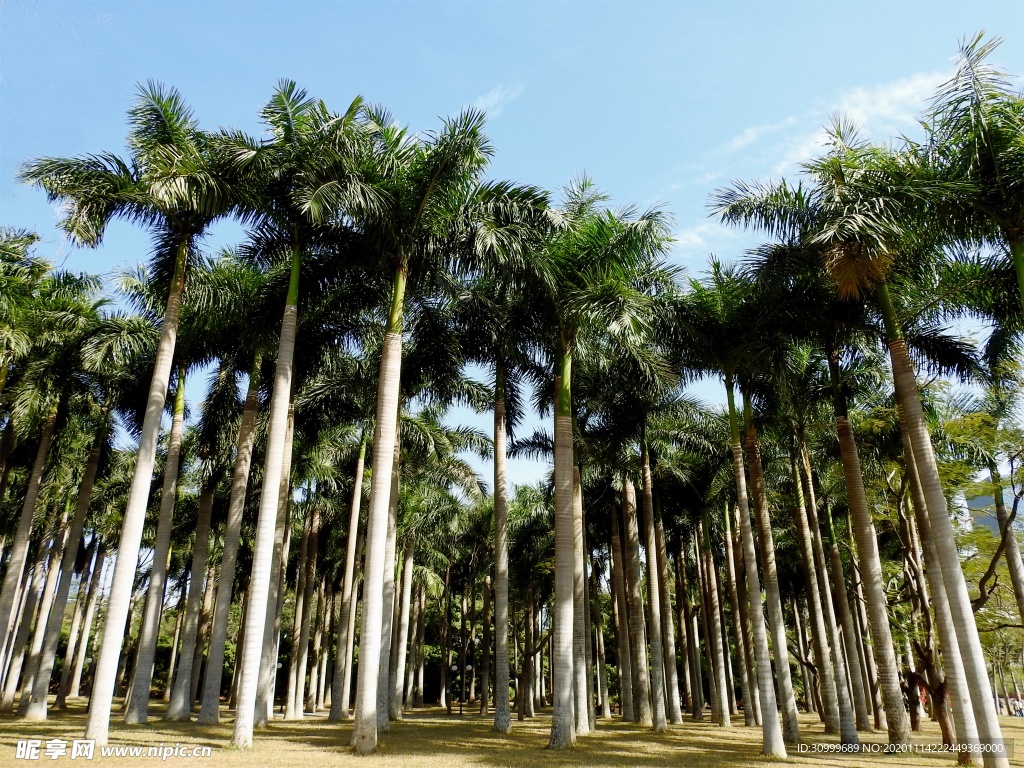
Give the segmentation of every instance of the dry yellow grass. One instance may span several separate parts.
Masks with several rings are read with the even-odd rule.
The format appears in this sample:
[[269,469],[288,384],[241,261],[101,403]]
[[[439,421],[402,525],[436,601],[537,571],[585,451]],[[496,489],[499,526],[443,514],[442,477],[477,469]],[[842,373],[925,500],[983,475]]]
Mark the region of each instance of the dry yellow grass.
[[[599,721],[597,732],[579,740],[577,748],[566,752],[545,750],[550,719],[543,715],[531,721],[513,723],[513,733],[504,737],[490,731],[491,719],[473,715],[449,718],[438,708],[415,713],[382,735],[379,753],[367,758],[355,758],[346,748],[352,726],[328,724],[322,715],[291,722],[277,721],[269,728],[257,733],[255,748],[249,752],[230,749],[231,720],[225,711],[225,723],[215,727],[160,721],[162,707],[155,703],[151,709],[155,716],[145,726],[126,726],[115,720],[110,731],[110,745],[210,745],[213,754],[207,758],[101,758],[98,749],[93,761],[71,761],[68,755],[53,762],[41,756],[39,763],[102,766],[148,765],[289,768],[356,766],[363,768],[462,768],[479,767],[542,768],[562,766],[640,766],[698,766],[702,768],[739,768],[772,764],[857,768],[956,765],[952,756],[935,754],[906,754],[898,756],[854,754],[792,754],[787,761],[769,761],[758,755],[761,729],[740,727],[722,729],[705,722],[686,721],[660,737],[632,724]],[[33,762],[14,759],[17,739],[82,739],[85,720],[84,701],[42,723],[27,723],[8,717],[0,721],[0,765],[29,765]],[[804,740],[810,745],[837,742],[823,735],[820,723],[812,716],[802,716]],[[1003,718],[1004,735],[1024,745],[1024,718]],[[938,728],[927,722],[918,742],[938,742]],[[884,733],[862,734],[864,742],[884,743]],[[1024,755],[1017,754],[1011,763],[1024,766]]]

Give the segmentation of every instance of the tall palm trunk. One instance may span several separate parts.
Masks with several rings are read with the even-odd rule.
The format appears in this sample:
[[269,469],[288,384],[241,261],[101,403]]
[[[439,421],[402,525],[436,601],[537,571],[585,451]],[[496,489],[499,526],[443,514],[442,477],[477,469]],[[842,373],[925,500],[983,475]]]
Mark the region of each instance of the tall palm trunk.
[[363,598],[363,614],[352,745],[356,754],[369,754],[377,747],[377,678],[381,657],[380,639],[383,622],[383,599],[385,556],[394,453],[397,431],[402,341],[402,311],[407,274],[405,265],[400,265],[396,271],[390,313],[383,343],[379,377],[370,504],[367,524]]
[[[296,719],[297,699],[301,700],[301,693],[297,694],[296,687],[301,690],[300,673],[298,669],[302,646],[300,638],[304,621],[308,616],[309,607],[306,587],[308,574],[310,532],[312,524],[311,510],[307,510],[300,543],[296,574],[296,584],[294,590],[294,609],[292,618],[291,633],[292,642],[289,657],[287,690],[286,688],[284,720]],[[301,719],[301,709],[297,717]]]
[[[692,720],[697,721],[702,719],[704,703],[699,654],[699,639],[696,629],[696,618],[693,614],[694,607],[691,602],[686,567],[688,559],[685,555],[686,546],[683,534],[678,537],[677,565],[677,573],[679,580],[677,599],[681,602],[684,625],[681,632],[687,638],[689,682],[690,691],[689,708]],[[694,564],[698,583],[696,588],[699,592],[699,563]]]
[[837,352],[829,349],[829,363],[839,442],[845,482],[861,569],[861,575],[880,690],[886,715],[889,744],[901,745],[910,743],[910,726],[899,681],[899,671],[890,628],[882,579],[880,559],[864,488],[858,453],[842,390]]
[[871,718],[868,708],[866,691],[860,674],[861,662],[860,650],[856,641],[856,631],[847,593],[841,556],[835,537],[830,514],[826,508],[831,541],[829,553],[835,580],[833,590],[843,632],[843,643],[850,668],[848,672],[853,693],[858,730],[871,731]]
[[388,731],[390,720],[390,668],[395,606],[395,574],[397,539],[397,521],[400,486],[400,454],[401,418],[399,413],[397,425],[390,485],[384,566],[382,621],[380,644],[380,664],[378,670],[377,695],[377,726],[379,731]]
[[620,714],[625,721],[633,721],[634,717],[632,690],[631,664],[626,599],[623,572],[623,551],[618,520],[620,513],[616,510],[612,510],[611,537],[609,552],[609,567],[611,578],[613,616],[615,625],[616,651],[619,674]]
[[717,694],[717,710],[715,714],[716,724],[723,727],[732,727],[728,700],[732,697],[731,688],[726,681],[726,668],[725,645],[719,618],[720,604],[717,582],[715,577],[716,567],[710,545],[702,523],[698,527],[698,535],[703,558],[704,572],[706,579],[708,618],[707,622],[710,633],[708,640],[710,644],[709,654],[714,660],[714,664],[710,665],[709,673],[713,675]]
[[[1010,532],[1006,534],[1006,544],[1004,548],[1004,554],[1017,607],[1020,618],[1024,621],[1024,565],[1016,536],[1011,528]],[[1010,516],[1005,504],[1002,484],[998,468],[994,462],[990,462],[988,468],[992,485],[996,513],[1001,535],[1011,523]]]
[[726,503],[723,517],[726,573],[726,580],[731,611],[734,634],[734,642],[739,660],[741,690],[744,712],[744,724],[751,727],[755,724],[750,685],[750,670],[748,666],[746,632],[740,609],[736,578],[731,526],[731,513],[728,502]]
[[96,554],[94,550],[90,555],[84,570],[80,575],[78,590],[69,631],[68,641],[54,705],[54,709],[62,709],[66,707],[66,695],[78,643],[82,641],[82,622],[91,589],[91,585],[97,574],[95,568]]
[[[609,719],[611,715],[604,634],[604,621],[599,594],[599,586],[596,569],[594,570],[592,560],[590,572],[590,592],[593,605],[593,614],[598,676],[598,695],[600,702],[602,718]],[[672,614],[669,613],[668,621],[672,622]]]
[[184,363],[179,363],[174,408],[166,460],[150,580],[139,637],[137,642],[130,703],[124,715],[124,722],[129,724],[146,723],[148,714],[148,709],[160,619],[162,614],[174,510],[176,499],[184,421],[186,368]]
[[[825,558],[820,525],[813,496],[804,498],[802,488],[800,492],[802,506],[806,505],[806,509],[822,606],[832,649],[839,709],[841,742],[846,743],[860,743],[855,731],[868,726],[868,715],[864,695],[859,676],[854,676],[848,668],[843,642],[839,634],[833,597],[835,591],[831,582]],[[842,569],[837,573],[841,583]],[[863,706],[863,713],[858,707],[855,714],[855,707]],[[800,477],[796,475],[795,479],[800,485]],[[794,462],[794,471],[799,473]],[[851,689],[854,695],[851,701]]]
[[624,544],[624,572],[627,602],[627,618],[629,630],[629,642],[631,657],[631,674],[633,689],[634,722],[649,726],[653,726],[653,717],[651,697],[651,686],[645,632],[645,623],[640,574],[639,539],[635,493],[632,481],[624,474],[623,483],[623,512],[625,531]]
[[[906,466],[913,507],[925,560],[925,575],[935,616],[946,688],[950,700],[957,744],[965,745],[978,742],[978,731],[973,708],[966,682],[963,664],[942,575],[942,570],[931,529],[926,503],[920,483],[908,431],[905,427],[905,417],[901,411],[900,419]],[[957,753],[959,765],[974,765],[982,763],[979,755],[965,747]]]
[[307,671],[309,664],[309,648],[315,593],[318,583],[316,578],[320,529],[320,518],[319,505],[313,504],[312,509],[308,545],[303,582],[303,592],[302,615],[297,645],[298,652],[296,672],[296,684],[293,704],[296,717],[300,719],[304,716],[305,684]]
[[0,648],[9,641],[9,636],[14,629],[13,615],[17,596],[25,569],[31,538],[31,530],[41,483],[56,424],[57,408],[53,407],[46,416],[43,422],[39,444],[30,477],[17,528],[12,541],[2,588],[0,588],[0,630],[4,631],[0,639]]
[[281,481],[286,472],[283,464],[288,428],[293,369],[293,361],[298,313],[298,289],[301,252],[297,246],[292,253],[291,274],[282,323],[271,403],[263,483],[254,542],[252,573],[248,590],[245,639],[239,658],[242,669],[239,681],[235,720],[231,742],[232,746],[243,749],[251,748],[269,594]]
[[[943,577],[979,734],[982,744],[1002,745],[1002,732],[990,693],[983,652],[968,593],[945,500],[913,370],[902,333],[899,327],[886,284],[881,282],[875,289],[884,318],[897,399],[906,419],[915,462],[928,510],[932,533]],[[985,752],[984,764],[990,768],[1009,766],[1005,753]]]
[[784,739],[789,744],[799,743],[800,737],[798,715],[792,684],[785,625],[775,560],[775,548],[764,483],[759,444],[749,399],[744,396],[744,417],[746,426],[748,466],[751,489],[759,532],[758,538],[764,570],[764,584],[774,656],[776,664],[775,669],[778,680]]
[[496,369],[496,383],[494,408],[494,539],[495,574],[494,585],[494,630],[495,636],[494,731],[507,734],[511,729],[511,717],[509,697],[508,620],[508,541],[507,518],[507,477],[506,418],[504,392],[504,371],[499,365]]
[[[806,574],[809,619],[812,624],[812,642],[820,686],[820,693],[826,733],[838,733],[842,727],[848,730],[852,725],[849,717],[842,717],[837,688],[836,664],[831,659],[838,659],[843,650],[835,647],[836,634],[826,631],[825,614],[822,603],[829,598],[828,590],[822,588],[819,582],[823,575],[817,565],[805,505],[805,500],[795,461],[791,457],[791,465],[797,497],[797,503],[794,514],[797,533]],[[841,685],[845,687],[845,681],[840,676]],[[841,736],[846,737],[846,730]]]
[[18,714],[22,716],[26,713],[37,673],[49,618],[58,586],[58,579],[61,572],[60,563],[68,543],[69,523],[68,517],[69,510],[65,508],[49,559],[47,575],[44,585],[41,602],[32,635],[18,709]]
[[734,508],[733,559],[736,576],[736,588],[740,619],[749,680],[750,692],[749,707],[744,708],[753,710],[753,725],[762,726],[760,698],[757,681],[755,657],[749,611],[750,605],[747,592],[746,572],[743,559],[742,527],[739,520],[740,509],[738,503]]
[[[107,431],[105,413],[104,422],[94,440],[80,484],[74,512],[68,535],[68,541],[60,566],[60,580],[46,626],[45,637],[30,701],[25,712],[25,718],[30,721],[46,720],[47,714],[47,696],[73,574],[101,454]],[[68,657],[72,650],[69,645]]]
[[[480,714],[487,715],[490,698],[491,672],[491,656],[492,642],[491,622],[492,584],[490,576],[485,576],[483,590],[482,627],[482,646],[481,675]],[[410,674],[413,664],[410,660],[409,668]],[[415,629],[412,629],[412,637],[415,638]]]
[[47,547],[45,539],[38,544],[38,552],[35,563],[25,576],[24,594],[17,629],[7,654],[8,662],[0,707],[0,713],[9,713],[13,708],[13,703],[17,692],[26,655],[32,621],[44,586],[47,558],[52,547],[56,543],[53,539]]
[[[682,715],[679,694],[679,686],[672,603],[668,584],[670,577],[665,533],[659,505],[655,505],[656,512],[655,531],[656,539],[662,623],[668,711],[669,722],[673,724],[682,724]],[[604,671],[602,666],[599,671]]]
[[760,580],[757,570],[757,558],[750,520],[739,428],[734,401],[732,376],[726,376],[725,384],[727,392],[731,433],[731,446],[734,474],[737,491],[744,562],[755,656],[762,723],[763,738],[762,753],[767,756],[785,758],[787,754],[779,719],[767,639],[765,632]]
[[188,579],[186,573],[186,578],[182,579],[179,585],[180,594],[176,611],[176,616],[174,624],[174,631],[172,636],[171,653],[167,671],[167,676],[162,700],[166,702],[170,702],[175,673],[179,659],[181,632],[185,614],[185,606],[187,599],[187,587]]
[[201,492],[189,581],[189,589],[186,603],[182,637],[183,652],[176,672],[170,701],[165,717],[167,721],[186,721],[190,719],[193,698],[191,692],[194,658],[193,650],[201,646],[197,641],[205,581],[206,564],[215,487],[211,481]]
[[236,455],[223,542],[219,581],[214,612],[207,667],[208,671],[204,683],[201,708],[197,720],[200,724],[218,724],[224,655],[240,537],[255,434],[255,422],[258,406],[258,394],[260,357],[258,353],[252,367],[236,443]]
[[[551,729],[549,747],[561,749],[570,747],[575,743],[576,735],[574,704],[574,657],[573,653],[574,615],[575,560],[573,499],[574,457],[571,394],[572,353],[563,341],[560,359],[560,370],[555,382],[554,445],[555,529],[555,587],[553,619],[554,650],[551,661],[554,675]],[[516,696],[529,696],[529,692],[521,687]],[[523,662],[528,659],[531,649],[527,647]]]
[[390,718],[396,720],[402,720],[403,689],[407,656],[407,648],[409,637],[415,543],[414,538],[410,535],[406,540],[404,547],[399,620],[396,640],[397,650],[396,664],[391,666],[391,687]]
[[366,449],[365,433],[361,439],[354,477],[354,482],[346,540],[346,556],[342,590],[341,612],[335,662],[331,709],[327,720],[337,723],[349,716],[349,705],[351,682],[351,662],[356,616],[356,561],[359,537],[359,522]]
[[657,733],[667,731],[665,677],[665,663],[663,647],[663,636],[660,595],[661,591],[660,576],[657,560],[657,545],[654,520],[653,489],[649,453],[645,440],[642,449],[642,465],[644,536],[648,583],[647,588],[647,600],[650,628],[651,683],[652,711],[653,730]]
[[134,473],[122,525],[99,653],[93,677],[93,685],[85,738],[93,739],[101,746],[107,744],[111,705],[134,585],[138,558],[155,463],[160,425],[174,354],[183,291],[186,262],[190,243],[186,240],[180,244],[168,298],[149,391]]
[[[285,581],[291,537],[291,481],[290,470],[294,436],[294,403],[288,406],[277,507],[268,593],[265,607],[260,608],[266,613],[260,625],[262,629],[262,647],[254,713],[254,726],[264,727],[273,717],[273,705],[275,698],[282,611],[285,594]],[[236,707],[238,687],[236,683]]]
[[573,465],[573,494],[572,499],[573,539],[573,698],[576,736],[590,733],[590,721],[593,710],[592,698],[588,682],[590,677],[586,651],[589,641],[589,634],[585,608],[586,579],[585,574],[584,528],[581,481],[578,464]]
[[67,698],[78,698],[80,691],[82,674],[85,666],[92,633],[92,624],[98,608],[100,592],[99,585],[103,583],[106,572],[106,549],[105,544],[101,544],[94,569],[94,576],[90,585],[85,614],[82,625],[81,636],[74,661],[74,665],[67,691]]

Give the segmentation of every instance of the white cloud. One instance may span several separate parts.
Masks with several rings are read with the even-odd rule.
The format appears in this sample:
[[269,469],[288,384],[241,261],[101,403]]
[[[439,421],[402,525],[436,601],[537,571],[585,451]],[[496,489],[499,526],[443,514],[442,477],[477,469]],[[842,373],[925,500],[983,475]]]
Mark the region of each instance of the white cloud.
[[499,85],[477,99],[473,104],[475,108],[486,112],[489,118],[494,118],[501,114],[504,108],[510,103],[520,96],[524,89],[520,83],[512,86]]
[[798,121],[797,116],[793,115],[779,122],[749,127],[725,144],[723,148],[725,152],[731,153],[759,140],[764,136],[777,132],[793,125]]
[[827,137],[824,128],[835,114],[848,117],[856,124],[865,138],[883,141],[915,129],[919,117],[939,85],[948,77],[948,72],[916,73],[901,79],[869,86],[857,86],[843,93],[834,101],[791,115],[780,121],[748,127],[718,149],[724,154],[731,154],[743,149],[758,147],[759,154],[772,159],[771,172],[777,174],[794,170],[797,163],[814,155],[821,149]]
[[721,249],[735,250],[737,233],[714,220],[708,220],[677,230],[673,235],[673,250],[679,263],[703,263],[709,254]]

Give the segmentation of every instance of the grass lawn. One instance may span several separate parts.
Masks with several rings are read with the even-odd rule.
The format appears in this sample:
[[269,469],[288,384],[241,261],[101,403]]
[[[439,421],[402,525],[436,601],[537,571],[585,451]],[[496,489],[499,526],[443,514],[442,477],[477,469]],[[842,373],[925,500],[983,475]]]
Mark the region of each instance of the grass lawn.
[[[0,720],[0,765],[67,764],[106,766],[137,764],[236,766],[268,768],[316,768],[320,766],[362,766],[366,768],[461,768],[465,766],[513,766],[517,768],[542,768],[546,766],[695,766],[702,768],[725,766],[763,766],[770,761],[758,756],[761,741],[760,728],[717,728],[706,721],[672,727],[667,734],[655,736],[646,729],[619,721],[598,722],[598,729],[570,751],[545,750],[550,720],[544,714],[531,721],[513,722],[513,733],[504,737],[490,731],[491,718],[474,715],[447,717],[440,708],[417,711],[382,735],[380,751],[374,757],[356,758],[346,749],[352,726],[328,724],[324,716],[311,716],[301,721],[275,721],[270,728],[257,732],[254,750],[247,751],[230,750],[231,718],[225,710],[223,724],[215,727],[161,721],[163,704],[153,701],[149,725],[125,726],[116,718],[111,724],[110,745],[207,745],[213,748],[211,757],[101,757],[98,748],[92,761],[71,760],[68,754],[51,761],[42,753],[37,761],[15,760],[16,742],[24,738],[78,740],[84,735],[85,699],[73,702],[67,712],[54,714],[46,723],[26,723],[9,716]],[[786,765],[870,767],[951,766],[956,764],[951,755],[911,753],[897,756],[854,754],[800,754],[794,749]],[[836,743],[837,739],[825,736],[816,716],[802,715],[803,736],[807,745]],[[1004,736],[1024,746],[1024,718],[1002,718]],[[927,721],[917,742],[938,743],[940,734],[935,724]],[[861,734],[864,742],[885,743],[885,733]],[[1011,763],[1024,766],[1024,755],[1017,753]]]

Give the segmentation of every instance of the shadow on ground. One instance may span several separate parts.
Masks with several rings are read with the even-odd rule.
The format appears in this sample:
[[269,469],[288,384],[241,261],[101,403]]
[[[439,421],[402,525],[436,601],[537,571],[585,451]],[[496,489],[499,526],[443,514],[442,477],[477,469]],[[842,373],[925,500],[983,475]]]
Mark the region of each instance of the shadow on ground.
[[[110,745],[170,746],[175,744],[212,747],[211,757],[102,757],[98,750],[89,765],[106,766],[140,764],[230,766],[258,766],[262,768],[317,768],[321,766],[361,766],[365,768],[542,768],[568,766],[592,766],[596,768],[678,766],[712,768],[764,766],[768,761],[760,755],[761,729],[739,726],[727,729],[689,720],[661,735],[618,719],[599,721],[597,731],[579,739],[576,748],[564,752],[545,749],[551,720],[544,714],[530,721],[514,722],[512,734],[500,735],[491,731],[491,717],[472,715],[448,717],[441,708],[413,712],[381,734],[379,753],[367,758],[355,757],[347,748],[351,732],[351,723],[332,724],[321,713],[298,721],[275,720],[269,727],[256,733],[254,750],[244,751],[229,748],[233,716],[222,709],[222,724],[215,726],[162,721],[164,704],[153,701],[148,725],[125,726],[115,716],[110,729]],[[18,739],[82,739],[86,716],[84,700],[78,700],[43,723],[28,723],[7,715],[0,720],[0,766],[31,764],[14,758]],[[799,753],[792,749],[790,758],[773,764],[854,768],[956,765],[950,755],[918,753],[896,757],[883,755]],[[836,738],[824,735],[815,716],[802,716],[803,738],[808,745],[836,743]],[[1003,718],[1004,736],[1017,739],[1024,748],[1024,718]],[[928,722],[917,742],[934,744],[939,741],[938,727]],[[862,734],[863,742],[885,743],[884,732]],[[54,760],[39,758],[49,765],[72,764],[69,755]],[[1013,762],[1024,764],[1019,753]]]

